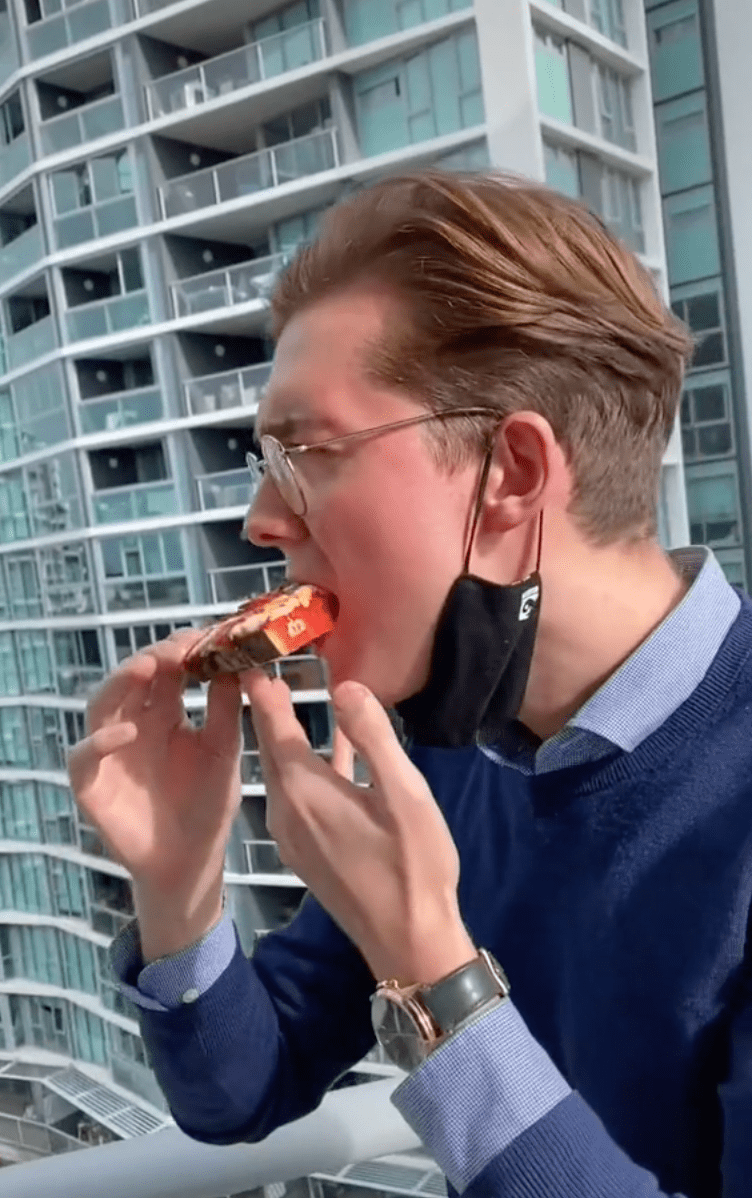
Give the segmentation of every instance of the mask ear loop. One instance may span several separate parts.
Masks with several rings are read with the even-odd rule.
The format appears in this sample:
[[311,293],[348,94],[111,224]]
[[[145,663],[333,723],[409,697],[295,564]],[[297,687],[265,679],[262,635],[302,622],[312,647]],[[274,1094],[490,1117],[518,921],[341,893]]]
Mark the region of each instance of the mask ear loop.
[[[469,541],[463,567],[463,574],[468,575],[471,555],[478,522],[493,454],[494,445],[492,442],[486,454],[479,483]],[[542,546],[543,508],[540,514],[536,568],[535,572],[539,573],[541,560]]]

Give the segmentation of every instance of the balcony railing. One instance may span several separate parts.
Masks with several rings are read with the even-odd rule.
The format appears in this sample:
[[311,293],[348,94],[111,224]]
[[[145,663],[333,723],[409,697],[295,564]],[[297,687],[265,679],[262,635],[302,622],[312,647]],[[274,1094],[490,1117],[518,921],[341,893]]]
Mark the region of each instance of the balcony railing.
[[174,313],[176,317],[191,315],[213,309],[228,307],[254,300],[268,300],[278,273],[284,266],[288,258],[286,254],[278,253],[223,270],[206,273],[173,283],[171,287]]
[[327,55],[324,20],[319,18],[210,59],[202,63],[168,75],[146,85],[147,106],[151,119],[188,108],[319,60]]
[[133,919],[132,915],[115,911],[102,904],[90,903],[91,925],[94,931],[114,937]]
[[18,273],[39,263],[44,254],[42,234],[40,224],[34,224],[23,233],[0,248],[0,277],[4,283]]
[[331,169],[339,165],[336,129],[331,128],[310,134],[246,156],[233,159],[217,167],[177,177],[159,189],[163,218],[172,217],[256,193],[290,181]]
[[177,514],[177,497],[173,482],[168,481],[160,483],[148,483],[108,489],[94,495],[94,518],[99,523],[114,523]]
[[[240,768],[242,785],[257,785],[264,784],[264,780],[261,765],[259,754],[257,750],[242,750],[241,755]],[[330,748],[314,748],[314,752],[329,761],[332,752]]]
[[[74,0],[62,0],[62,4],[58,3],[43,4],[43,19],[28,26],[25,31],[31,57],[36,58],[51,53],[134,19],[130,0],[91,0],[87,3],[78,3]],[[61,7],[67,11],[59,12]]]
[[[312,1175],[336,1176],[354,1164],[420,1148],[419,1140],[389,1100],[399,1080],[390,1078],[327,1093],[317,1111],[272,1133],[260,1143],[213,1147],[190,1139],[174,1126],[119,1142],[0,1170],[0,1198],[35,1198],[47,1194],[60,1198],[171,1198],[224,1198],[278,1182],[286,1182]],[[436,1184],[417,1190],[413,1181],[412,1189],[423,1198],[430,1193],[442,1193]],[[441,1179],[437,1170],[424,1169],[422,1174],[436,1183]],[[373,1172],[378,1175],[378,1165],[375,1161]],[[388,1191],[388,1183],[377,1188]]]
[[95,400],[83,400],[78,408],[81,430],[85,433],[114,430],[161,419],[163,414],[163,405],[161,393],[158,388],[144,388],[105,397]]
[[70,666],[57,666],[57,685],[58,693],[65,696],[88,696],[99,684],[103,680],[104,672],[103,668],[98,666],[70,665]]
[[[47,1156],[79,1150],[85,1147],[82,1142],[56,1129],[28,1119],[0,1113],[0,1142],[17,1146],[21,1153],[36,1156]],[[2,1164],[9,1164],[6,1158]]]
[[271,564],[253,564],[216,568],[208,571],[212,595],[212,601],[217,604],[237,602],[275,589],[285,583],[286,567],[282,562]]
[[148,297],[144,290],[114,297],[98,303],[89,303],[68,310],[66,317],[68,337],[72,341],[101,336],[149,324],[151,319],[150,315]]
[[68,113],[57,115],[41,124],[43,149],[47,153],[52,153],[83,144],[122,129],[125,122],[121,99],[119,95],[112,95]]
[[238,470],[219,472],[198,477],[196,481],[198,486],[200,510],[214,510],[226,507],[249,506],[252,492],[250,473],[246,467]]
[[0,188],[31,164],[31,149],[28,134],[24,132],[7,144],[3,144],[0,148]]
[[271,362],[265,362],[244,369],[211,375],[187,381],[183,384],[187,410],[192,414],[202,414],[213,411],[243,406],[256,407],[271,374]]

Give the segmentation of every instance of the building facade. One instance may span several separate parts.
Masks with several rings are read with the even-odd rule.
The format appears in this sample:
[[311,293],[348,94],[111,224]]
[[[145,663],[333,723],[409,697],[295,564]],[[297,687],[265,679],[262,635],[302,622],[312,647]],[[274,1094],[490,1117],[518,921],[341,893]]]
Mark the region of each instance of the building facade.
[[740,0],[645,0],[671,303],[675,313],[688,323],[696,339],[696,351],[682,400],[681,421],[691,542],[711,545],[731,581],[747,588],[752,577],[752,472],[750,464],[750,413],[744,384],[752,369],[752,295],[748,276],[752,261],[749,188],[750,154],[749,122],[752,112],[745,75],[745,55],[738,50],[752,33],[752,9]]
[[[0,570],[0,1059],[52,1070],[74,1060],[78,1074],[157,1118],[164,1106],[145,1058],[136,1019],[107,974],[106,946],[132,913],[128,880],[74,810],[64,771],[66,750],[82,736],[86,695],[125,656],[181,627],[194,625],[281,581],[285,561],[238,538],[250,491],[244,458],[258,399],[269,373],[271,349],[265,330],[269,289],[289,253],[311,234],[321,211],[356,186],[402,167],[439,162],[452,169],[500,165],[582,196],[646,262],[664,294],[667,286],[643,0],[295,0],[79,0],[0,0]],[[227,854],[228,897],[245,947],[292,915],[302,895],[301,883],[284,869],[265,827],[262,780],[250,721],[245,721],[242,806]],[[279,664],[315,749],[330,751],[332,725],[320,663],[305,655]],[[666,454],[658,520],[666,547],[689,540],[679,426]],[[189,712],[200,720],[204,699],[199,686],[186,693]],[[387,1070],[375,1057],[362,1070]],[[102,1119],[120,1135],[127,1125]]]

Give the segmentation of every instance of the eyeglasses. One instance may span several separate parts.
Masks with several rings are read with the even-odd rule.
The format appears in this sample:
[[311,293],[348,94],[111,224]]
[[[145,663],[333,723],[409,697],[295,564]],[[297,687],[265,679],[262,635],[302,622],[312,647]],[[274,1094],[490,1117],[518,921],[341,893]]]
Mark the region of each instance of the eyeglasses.
[[480,407],[474,407],[427,414],[358,431],[311,444],[294,446],[287,448],[273,436],[267,434],[260,437],[261,460],[251,450],[245,455],[254,488],[259,487],[267,470],[284,501],[296,516],[303,516],[307,510],[307,503],[291,459],[312,449],[348,441],[378,436],[390,431],[435,420],[463,416],[493,416],[500,420],[500,415],[497,410]]

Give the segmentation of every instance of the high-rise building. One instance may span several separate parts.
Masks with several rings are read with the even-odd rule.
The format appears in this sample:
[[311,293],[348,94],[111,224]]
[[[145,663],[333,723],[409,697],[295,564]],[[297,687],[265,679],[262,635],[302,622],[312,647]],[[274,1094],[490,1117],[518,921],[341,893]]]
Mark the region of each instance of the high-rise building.
[[745,50],[752,32],[752,7],[740,0],[645,0],[671,303],[674,310],[691,328],[698,343],[682,400],[681,421],[691,541],[711,545],[731,582],[746,588],[752,578],[752,461],[750,453],[750,415],[744,380],[752,378],[752,246],[749,183],[752,160],[749,129],[751,114]]
[[[180,627],[198,623],[282,579],[281,555],[255,549],[238,537],[250,490],[244,459],[255,409],[271,366],[265,322],[269,289],[286,256],[313,231],[319,213],[352,188],[402,167],[434,162],[457,169],[491,164],[544,180],[587,201],[645,261],[663,292],[667,287],[643,0],[296,0],[0,0],[0,818],[0,1060],[36,1070],[40,1084],[123,1136],[159,1123],[165,1109],[144,1055],[136,1020],[107,974],[106,945],[132,913],[128,880],[74,809],[65,778],[65,751],[82,736],[86,695],[123,657]],[[245,723],[244,796],[227,855],[228,898],[246,948],[296,910],[302,885],[284,869],[265,828],[262,781],[250,723]],[[332,728],[321,666],[306,654],[280,664],[314,747],[328,752]],[[659,514],[662,539],[670,547],[689,539],[678,426],[665,457]],[[200,718],[203,693],[188,691],[187,707]]]

